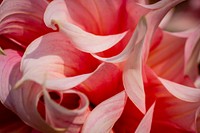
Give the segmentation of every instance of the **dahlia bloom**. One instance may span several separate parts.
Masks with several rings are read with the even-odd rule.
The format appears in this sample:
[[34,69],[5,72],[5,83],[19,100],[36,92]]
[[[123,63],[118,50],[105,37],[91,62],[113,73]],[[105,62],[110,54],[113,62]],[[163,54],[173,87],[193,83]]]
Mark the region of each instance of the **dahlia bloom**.
[[[199,48],[200,28],[196,27],[188,31],[179,33],[169,33],[158,27],[164,17],[171,9],[185,0],[165,0],[149,5],[147,0],[87,0],[83,1],[79,0],[2,0],[0,7],[0,51],[2,55],[0,55],[0,101],[5,107],[1,106],[0,111],[6,117],[1,119],[7,121],[1,127],[0,132],[16,132],[73,133],[105,133],[114,132],[118,133],[129,132],[145,133],[152,132],[199,132],[200,101],[199,80]],[[6,112],[6,107],[14,112]],[[10,113],[15,117],[10,119]]]

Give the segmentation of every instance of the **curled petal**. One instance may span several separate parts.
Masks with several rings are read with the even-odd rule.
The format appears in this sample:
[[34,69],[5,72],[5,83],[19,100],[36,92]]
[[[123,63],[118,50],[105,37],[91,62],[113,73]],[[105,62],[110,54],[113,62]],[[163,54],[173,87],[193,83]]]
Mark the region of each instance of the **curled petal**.
[[133,50],[135,46],[136,45],[143,40],[147,29],[146,25],[146,21],[145,18],[141,18],[141,19],[138,23],[138,24],[135,29],[133,34],[127,45],[123,51],[117,55],[112,57],[106,58],[101,57],[95,54],[92,54],[94,57],[100,60],[107,62],[111,62],[115,63],[117,62],[121,62],[127,59]]
[[118,120],[121,115],[123,111],[124,107],[125,106],[127,97],[126,98],[126,93],[123,91],[112,97],[106,100],[101,103],[96,107],[92,111],[86,120],[83,127],[82,132],[85,133],[91,132],[92,133],[109,133],[117,120]]
[[130,56],[127,62],[123,76],[123,80],[125,88],[129,97],[132,101],[138,108],[142,113],[145,113],[146,109],[145,104],[145,97],[143,81],[143,74],[142,76],[143,67],[144,63],[146,63],[149,53],[150,46],[153,35],[155,32],[160,22],[167,12],[174,6],[183,1],[184,0],[176,0],[174,1],[169,3],[165,6],[156,10],[154,10],[150,12],[145,16],[147,24],[147,31],[144,38],[140,43],[136,45],[134,50],[132,54]]
[[[75,86],[89,77],[92,73],[99,63],[98,61],[94,59],[91,55],[82,52],[73,47],[67,38],[62,33],[54,32],[55,33],[50,33],[43,36],[39,38],[32,42],[26,50],[23,57],[21,65],[21,70],[23,71],[23,75],[22,79],[18,82],[16,86],[18,86],[26,80],[32,80],[40,84],[44,84],[47,88],[56,89],[65,89],[70,88]],[[90,64],[90,66],[87,65]]]
[[[78,101],[72,101],[73,100],[71,99],[67,99],[71,101],[65,101],[70,103],[69,104],[71,107],[72,105],[72,104],[77,102],[79,104],[74,106],[73,109],[64,108],[64,107],[58,104],[52,100],[46,90],[44,90],[44,96],[46,111],[46,118],[48,123],[54,127],[63,129],[67,132],[79,133],[83,124],[84,124],[86,118],[89,112],[88,105],[89,107],[89,102],[87,98],[83,93],[76,91],[71,90],[63,92],[65,93],[63,94],[68,94],[66,97],[71,95],[73,97],[79,97],[77,98],[73,99]],[[61,100],[64,100],[64,96],[63,99]]]
[[56,132],[56,130],[49,126],[39,114],[37,109],[37,105],[41,91],[42,90],[40,86],[32,82],[27,82],[17,90],[13,89],[14,86],[17,80],[21,77],[21,73],[19,69],[20,64],[19,63],[21,57],[17,51],[13,51],[7,50],[5,51],[7,56],[0,56],[0,72],[1,76],[0,79],[1,83],[0,90],[0,99],[3,104],[14,112],[26,123],[36,129],[40,131],[52,133]]
[[[57,24],[59,28],[59,30],[66,34],[73,43],[74,46],[82,51],[92,53],[100,52],[106,50],[110,48],[120,41],[126,35],[127,31],[118,34],[108,35],[96,35],[85,31],[79,27],[74,24],[70,22],[72,18],[70,18],[70,15],[74,13],[69,12],[70,9],[68,9],[70,5],[75,8],[79,5],[74,5],[74,3],[73,2],[69,2],[67,3],[63,0],[58,0],[50,3],[45,13],[44,18],[45,24],[49,27],[53,27],[51,28],[55,29],[55,24]],[[81,9],[79,10],[84,10],[80,8],[82,7],[78,7]],[[89,22],[92,21],[94,20],[90,20]],[[87,15],[86,19],[88,17]],[[92,26],[94,25],[89,25]]]
[[3,35],[14,40],[20,44],[17,44],[23,47],[24,48],[25,47],[32,41],[36,38],[50,31],[45,25],[43,21],[43,15],[46,7],[48,3],[46,0],[14,0],[16,1],[9,0],[5,0],[1,3],[0,10],[0,35]]
[[163,4],[161,0],[161,2],[163,5],[159,8],[150,12],[146,15],[147,25],[148,28],[147,31],[144,41],[145,46],[143,50],[143,59],[146,63],[147,58],[148,58],[150,46],[152,38],[152,36],[153,36],[161,21],[170,9],[180,3],[184,1],[185,0],[166,0],[167,5],[166,3],[165,5],[164,1]]

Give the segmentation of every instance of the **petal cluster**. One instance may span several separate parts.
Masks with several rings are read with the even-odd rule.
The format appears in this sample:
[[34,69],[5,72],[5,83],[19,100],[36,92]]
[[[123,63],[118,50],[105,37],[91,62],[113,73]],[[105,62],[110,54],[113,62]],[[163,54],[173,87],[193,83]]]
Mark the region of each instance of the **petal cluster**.
[[[187,2],[184,0],[164,0],[156,2],[149,0],[32,0],[2,0],[0,3],[0,99],[1,103],[0,108],[0,119],[3,120],[0,124],[0,132],[39,133],[107,133],[156,133],[160,132],[191,133],[200,133],[200,128],[200,23],[196,11],[200,10],[200,6],[194,4],[196,0],[192,2]],[[184,6],[187,7],[188,15],[195,21],[190,21],[190,26],[182,28],[176,25],[186,24],[175,18],[184,18]]]

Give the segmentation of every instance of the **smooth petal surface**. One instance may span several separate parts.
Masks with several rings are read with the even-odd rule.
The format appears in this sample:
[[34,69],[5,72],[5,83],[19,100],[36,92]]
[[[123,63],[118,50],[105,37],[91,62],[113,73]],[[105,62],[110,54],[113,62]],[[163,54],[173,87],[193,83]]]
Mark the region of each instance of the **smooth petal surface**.
[[127,94],[132,101],[138,108],[142,113],[144,113],[146,112],[145,101],[145,95],[143,83],[142,70],[142,47],[143,45],[141,44],[142,42],[138,44],[137,44],[134,49],[133,53],[132,53],[127,61],[127,63],[125,67],[125,69],[123,73],[123,81],[124,87],[127,93]]
[[194,31],[190,34],[188,39],[187,40],[185,47],[185,60],[184,64],[185,68],[185,74],[189,75],[190,78],[194,81],[196,80],[199,74],[199,70],[200,56],[200,25],[196,27]]
[[[90,55],[82,52],[74,48],[67,38],[61,33],[56,32],[54,33],[50,33],[37,39],[33,42],[29,46],[24,54],[21,65],[21,69],[23,72],[23,76],[16,86],[18,86],[26,80],[32,80],[40,84],[44,84],[47,88],[56,89],[67,89],[73,87],[77,85],[89,77],[99,64],[100,63]],[[87,65],[90,64],[90,66]]]
[[186,80],[184,76],[184,50],[186,39],[186,38],[179,37],[167,32],[163,32],[163,38],[160,43],[158,47],[150,51],[149,57],[148,58],[147,63],[151,68],[158,76],[168,80],[173,81],[178,83],[182,83],[186,84]]
[[200,132],[200,106],[197,110],[196,114],[196,118],[195,125],[197,132]]
[[6,37],[16,41],[21,47],[25,47],[32,41],[36,38],[50,31],[52,31],[44,25],[43,19],[43,15],[48,3],[46,0],[14,0],[16,1],[10,0],[5,0],[1,3],[0,10],[0,35],[6,36]]
[[121,115],[123,110],[126,103],[126,98],[127,100],[126,93],[123,91],[101,103],[96,107],[92,111],[86,120],[84,124],[82,132],[85,133],[109,133],[114,125],[115,123]]
[[[46,25],[55,29],[55,24],[58,25],[60,31],[61,31],[68,36],[71,41],[72,41],[74,46],[82,51],[92,53],[100,52],[106,50],[110,48],[116,44],[126,35],[127,31],[124,31],[120,33],[116,34],[104,35],[105,36],[100,35],[96,35],[100,32],[94,32],[97,34],[93,34],[84,30],[79,27],[82,27],[86,25],[80,25],[73,24],[74,20],[76,22],[78,21],[72,19],[77,19],[77,17],[81,17],[81,18],[78,22],[91,22],[95,21],[90,19],[94,19],[93,17],[99,17],[99,15],[97,14],[93,15],[89,12],[95,12],[96,10],[87,9],[87,8],[83,6],[89,6],[86,4],[88,1],[91,6],[88,7],[89,8],[100,8],[95,6],[98,5],[99,6],[103,3],[105,7],[109,5],[106,5],[106,1],[101,3],[96,4],[96,5],[91,5],[91,3],[96,3],[94,2],[89,0],[85,3],[84,3],[80,2],[82,1],[72,2],[68,0],[64,1],[65,0],[58,0],[56,1],[52,1],[47,8],[45,12],[44,19]],[[72,6],[74,8],[78,8],[80,13],[81,12],[85,14],[85,18],[83,18],[79,15],[80,16],[76,16],[78,15],[76,11],[72,10]],[[92,26],[95,24],[92,24],[88,26]],[[75,13],[75,18],[73,18],[73,17]],[[116,2],[112,1],[110,1],[114,3]],[[105,18],[102,20],[106,20]],[[114,4],[117,6],[119,5]],[[85,20],[89,19],[88,21]],[[106,23],[105,26],[107,26]]]
[[91,104],[96,105],[118,93],[123,90],[122,77],[122,71],[115,65],[110,63],[106,63],[100,68],[92,75],[86,80],[79,85],[75,87],[77,89],[86,94]]
[[[83,93],[76,91],[71,90],[63,92],[65,93],[63,94],[67,96],[62,98],[64,101],[66,97],[66,99],[66,107],[69,103],[69,107],[68,108],[58,104],[52,100],[46,90],[44,90],[44,96],[46,111],[46,116],[47,122],[51,125],[56,128],[61,128],[65,129],[65,132],[79,133],[84,123],[86,118],[90,111],[89,110],[88,105],[89,107],[89,102],[87,98]],[[78,103],[78,105],[77,105],[71,109],[70,106],[74,103]],[[73,96],[76,99],[72,99]],[[69,95],[69,99],[67,98]],[[71,101],[67,101],[68,100],[70,100]],[[74,101],[72,101],[72,100],[76,100]],[[65,104],[64,102],[63,104]]]
[[152,122],[154,109],[155,105],[155,102],[149,109],[146,113],[142,120],[141,121],[135,132],[136,133],[150,133],[151,129]]

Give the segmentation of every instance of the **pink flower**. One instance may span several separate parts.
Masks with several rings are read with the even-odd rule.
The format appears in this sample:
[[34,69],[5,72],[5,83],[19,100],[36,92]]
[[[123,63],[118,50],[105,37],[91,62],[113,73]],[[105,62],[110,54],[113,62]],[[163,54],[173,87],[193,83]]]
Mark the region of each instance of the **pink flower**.
[[[184,58],[186,67],[187,62],[195,62],[197,58],[190,58],[194,56],[191,51],[184,53],[184,47],[197,46],[198,43],[190,41],[199,30],[194,32],[188,37],[181,37],[162,31],[158,26],[165,15],[170,9],[184,0],[164,0],[151,5],[145,5],[146,1],[140,0],[138,4],[133,0],[87,0],[83,1],[79,0],[67,0],[17,1],[5,0],[1,3],[0,10],[0,20],[1,52],[6,55],[0,55],[0,99],[3,104],[19,116],[29,127],[22,124],[22,127],[33,132],[46,132],[50,133],[59,132],[85,133],[108,132],[160,132],[160,127],[173,131],[182,132],[184,131],[193,132],[197,131],[197,118],[199,114],[199,90],[195,89],[191,75],[195,73],[191,71],[187,73],[189,77],[186,79],[184,74]],[[10,8],[12,4],[15,8]],[[177,59],[178,63],[174,63]],[[173,58],[168,58],[173,55]]]

